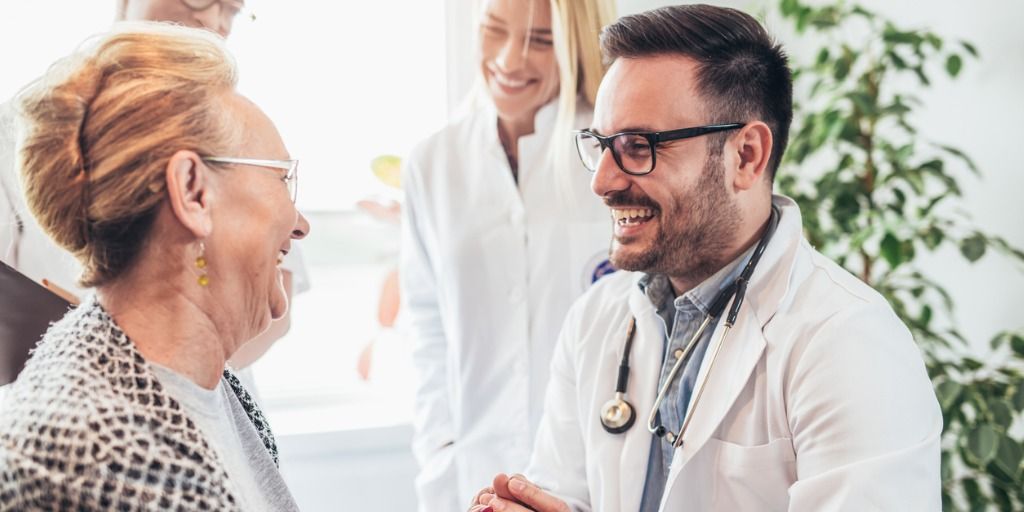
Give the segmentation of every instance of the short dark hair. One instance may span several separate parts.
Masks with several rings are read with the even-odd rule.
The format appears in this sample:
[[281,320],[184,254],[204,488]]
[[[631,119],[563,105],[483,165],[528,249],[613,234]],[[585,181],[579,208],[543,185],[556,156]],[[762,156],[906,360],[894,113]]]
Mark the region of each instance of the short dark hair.
[[[768,165],[770,176],[774,178],[787,144],[792,115],[792,76],[787,57],[781,47],[753,17],[735,9],[697,4],[670,6],[624,17],[604,29],[601,35],[601,47],[607,62],[620,58],[637,58],[661,55],[683,55],[699,62],[697,77],[697,91],[706,101],[708,113],[714,117],[709,122],[744,122],[760,118],[770,127],[774,142]],[[728,134],[712,139],[713,150],[720,151]]]

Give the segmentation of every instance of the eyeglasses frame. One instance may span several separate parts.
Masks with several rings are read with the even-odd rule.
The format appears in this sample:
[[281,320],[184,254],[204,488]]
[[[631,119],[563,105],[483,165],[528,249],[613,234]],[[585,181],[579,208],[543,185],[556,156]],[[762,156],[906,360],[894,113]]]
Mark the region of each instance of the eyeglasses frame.
[[[597,139],[601,147],[601,155],[606,150],[610,150],[614,159],[620,170],[629,175],[636,176],[641,176],[649,174],[655,169],[656,165],[657,146],[663,143],[706,135],[719,132],[743,128],[747,123],[722,123],[686,128],[667,131],[651,132],[629,131],[603,136],[587,129],[573,131],[578,155],[585,168],[592,173],[596,172],[596,168],[592,169],[587,165],[587,161],[580,146],[580,136],[585,135]],[[613,140],[623,135],[640,136],[646,139],[651,149],[651,168],[644,172],[638,172],[627,170],[623,164],[620,156],[612,144]]]
[[245,165],[285,170],[286,174],[281,178],[285,183],[294,204],[297,200],[298,184],[298,170],[299,160],[295,159],[286,160],[258,159],[230,157],[202,157],[202,161],[211,163]]
[[255,21],[256,17],[254,13],[249,8],[244,1],[236,0],[180,0],[185,7],[194,12],[202,12],[212,7],[215,3],[228,4],[237,9],[237,15],[246,15],[251,21]]

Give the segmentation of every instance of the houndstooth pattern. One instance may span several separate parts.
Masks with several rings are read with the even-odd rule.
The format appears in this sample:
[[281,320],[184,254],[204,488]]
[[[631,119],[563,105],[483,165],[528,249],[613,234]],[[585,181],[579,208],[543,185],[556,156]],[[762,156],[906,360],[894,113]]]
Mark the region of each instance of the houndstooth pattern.
[[[48,330],[17,380],[9,389],[0,419],[0,510],[183,510],[238,511],[234,495],[236,491],[216,455],[179,403],[166,393],[137,349],[92,296]],[[267,423],[256,404],[231,372],[225,369],[225,378],[240,400],[276,464],[276,445]]]

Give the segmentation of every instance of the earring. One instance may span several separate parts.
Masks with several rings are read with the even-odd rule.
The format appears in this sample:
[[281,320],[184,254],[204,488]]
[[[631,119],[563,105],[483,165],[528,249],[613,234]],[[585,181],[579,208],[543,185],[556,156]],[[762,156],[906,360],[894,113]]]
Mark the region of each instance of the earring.
[[206,270],[207,264],[205,257],[205,244],[201,240],[199,243],[199,255],[195,261],[195,267],[199,270],[199,275],[197,281],[200,286],[205,287],[209,285],[209,278]]

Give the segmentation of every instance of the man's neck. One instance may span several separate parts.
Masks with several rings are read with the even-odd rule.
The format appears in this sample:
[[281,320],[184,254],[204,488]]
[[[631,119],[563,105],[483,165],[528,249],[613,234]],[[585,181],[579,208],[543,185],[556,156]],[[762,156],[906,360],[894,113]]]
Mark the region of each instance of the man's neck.
[[760,241],[771,221],[771,208],[769,207],[762,221],[757,225],[758,227],[745,235],[737,238],[736,243],[732,244],[730,249],[722,253],[721,257],[713,264],[704,266],[685,274],[668,275],[675,298],[695,288],[741,256]]

